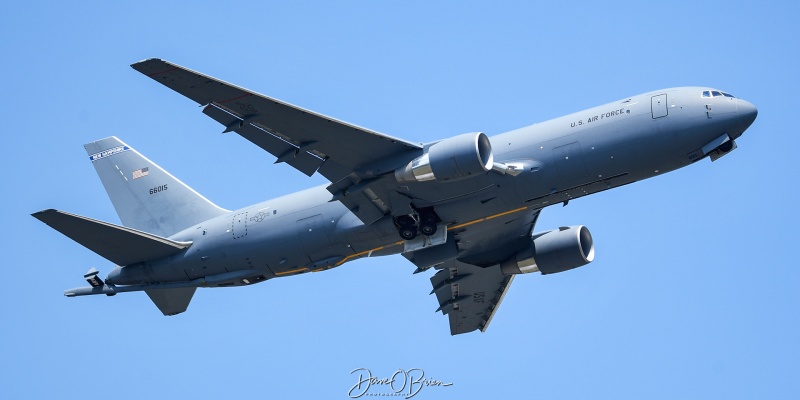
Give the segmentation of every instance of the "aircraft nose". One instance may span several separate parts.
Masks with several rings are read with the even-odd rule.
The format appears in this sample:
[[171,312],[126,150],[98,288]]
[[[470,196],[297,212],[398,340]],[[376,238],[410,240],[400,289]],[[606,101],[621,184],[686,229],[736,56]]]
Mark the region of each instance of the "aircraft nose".
[[741,129],[742,133],[745,130],[753,123],[757,116],[758,112],[757,108],[752,104],[746,101],[741,99],[737,99],[737,109],[741,125]]

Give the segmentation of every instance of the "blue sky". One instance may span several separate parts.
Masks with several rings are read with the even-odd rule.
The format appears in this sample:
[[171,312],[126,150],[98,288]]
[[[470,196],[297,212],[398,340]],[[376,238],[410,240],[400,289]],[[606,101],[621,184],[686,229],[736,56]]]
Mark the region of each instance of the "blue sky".
[[[119,398],[345,398],[361,367],[382,378],[413,367],[454,386],[424,388],[415,398],[652,398],[797,398],[800,355],[800,275],[796,260],[798,115],[793,98],[799,91],[796,3],[710,2],[607,3],[461,2],[244,2],[141,2],[6,4],[0,20],[2,119],[5,141],[2,151],[5,288],[0,294],[3,339],[0,343],[0,398],[81,398],[106,394]],[[83,284],[81,276],[90,266],[108,272],[110,263],[28,216],[41,209],[56,208],[112,222],[119,221],[81,145],[112,134],[118,136],[220,206],[233,209],[326,182],[319,176],[307,178],[234,134],[226,134],[193,103],[137,73],[127,65],[149,57],[159,57],[342,120],[413,141],[429,141],[467,132],[499,133],[650,90],[683,85],[712,85],[756,104],[760,117],[738,142],[739,149],[713,164],[707,161],[656,178],[544,210],[537,230],[584,223],[591,229],[597,246],[595,263],[557,276],[518,276],[487,332],[450,337],[446,318],[438,314],[427,276],[410,274],[415,268],[401,256],[360,260],[328,272],[278,279],[240,289],[199,290],[186,314],[164,318],[144,294],[67,299],[62,290]]]

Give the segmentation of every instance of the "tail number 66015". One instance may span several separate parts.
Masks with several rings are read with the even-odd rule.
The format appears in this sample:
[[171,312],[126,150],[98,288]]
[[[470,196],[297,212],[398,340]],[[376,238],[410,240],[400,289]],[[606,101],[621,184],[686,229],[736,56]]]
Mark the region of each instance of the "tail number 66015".
[[149,189],[150,196],[151,195],[164,191],[165,191],[168,189],[167,184],[165,184],[163,185]]

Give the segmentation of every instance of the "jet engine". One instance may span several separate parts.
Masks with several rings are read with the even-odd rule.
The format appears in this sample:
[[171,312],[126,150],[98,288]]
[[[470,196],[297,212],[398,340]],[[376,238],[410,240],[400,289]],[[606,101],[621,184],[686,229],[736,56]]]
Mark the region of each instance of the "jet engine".
[[593,261],[594,255],[593,239],[589,231],[585,226],[580,226],[565,227],[541,233],[535,233],[531,238],[531,245],[524,250],[519,252],[502,263],[501,268],[502,272],[507,275],[520,274],[540,271],[543,275],[561,272],[585,265]]
[[424,154],[409,162],[406,166],[395,171],[395,176],[398,182],[449,181],[456,181],[489,171],[493,165],[493,155],[490,141],[483,132],[464,134],[439,141],[428,148]]

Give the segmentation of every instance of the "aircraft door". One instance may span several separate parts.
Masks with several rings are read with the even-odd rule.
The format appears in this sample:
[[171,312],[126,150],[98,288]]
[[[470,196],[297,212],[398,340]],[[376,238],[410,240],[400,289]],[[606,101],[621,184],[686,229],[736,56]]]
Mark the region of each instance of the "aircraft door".
[[247,219],[247,212],[234,215],[232,221],[231,229],[234,239],[238,239],[242,238],[247,235],[247,227],[246,223]]
[[667,94],[663,94],[655,96],[651,97],[651,102],[652,118],[655,119],[667,116],[668,115],[667,100]]

